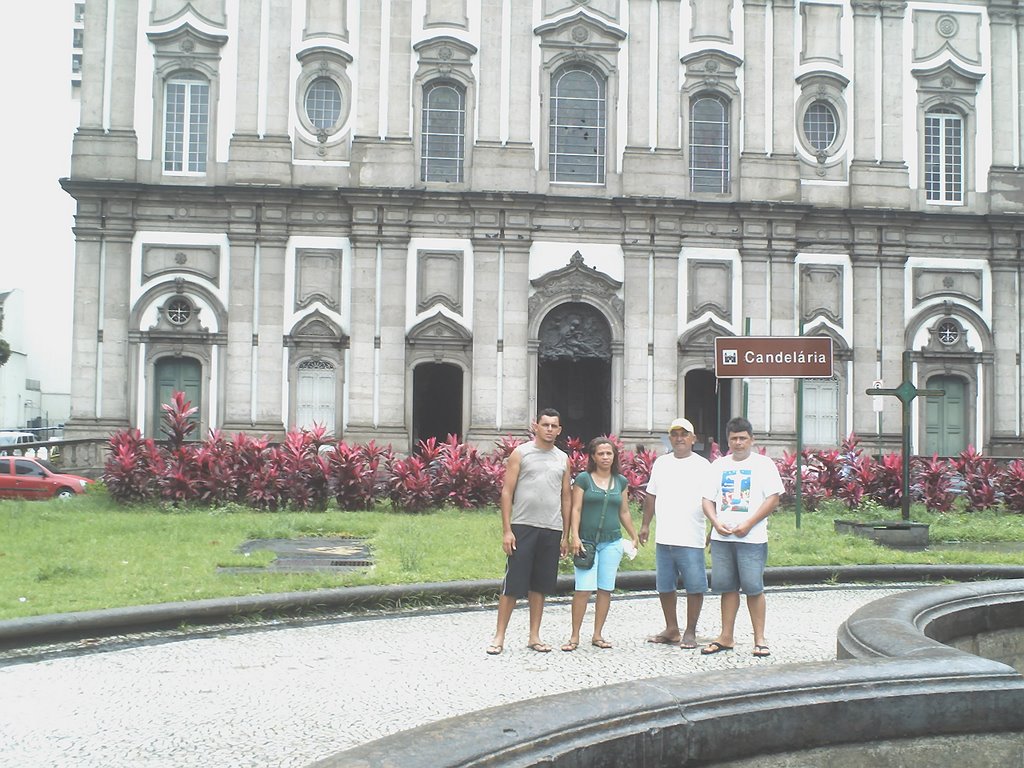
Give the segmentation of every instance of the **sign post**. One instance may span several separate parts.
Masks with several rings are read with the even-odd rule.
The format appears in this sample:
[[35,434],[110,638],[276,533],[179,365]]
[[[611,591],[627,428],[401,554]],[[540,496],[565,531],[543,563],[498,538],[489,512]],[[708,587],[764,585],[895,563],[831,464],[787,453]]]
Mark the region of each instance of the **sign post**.
[[[910,457],[911,453],[910,432],[911,403],[919,396],[930,397],[941,397],[945,394],[944,390],[917,389],[911,380],[912,366],[910,350],[905,350],[902,357],[902,374],[903,380],[898,387],[888,389],[877,387],[867,390],[866,393],[873,396],[896,396],[902,404],[902,477],[901,514],[904,521],[910,521]],[[875,397],[876,402],[881,397]],[[881,384],[881,380],[874,383]]]

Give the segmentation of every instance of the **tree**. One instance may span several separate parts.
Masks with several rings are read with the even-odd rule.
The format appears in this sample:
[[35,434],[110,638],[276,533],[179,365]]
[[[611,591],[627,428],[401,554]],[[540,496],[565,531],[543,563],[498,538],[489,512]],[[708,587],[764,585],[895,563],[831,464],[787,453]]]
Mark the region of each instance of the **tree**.
[[0,366],[3,366],[8,360],[10,356],[10,346],[8,342],[0,337]]

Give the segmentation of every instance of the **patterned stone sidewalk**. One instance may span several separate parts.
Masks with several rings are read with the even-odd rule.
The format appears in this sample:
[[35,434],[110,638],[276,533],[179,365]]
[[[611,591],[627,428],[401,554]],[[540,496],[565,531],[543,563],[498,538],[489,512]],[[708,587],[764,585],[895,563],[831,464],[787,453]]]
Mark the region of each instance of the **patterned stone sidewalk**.
[[[246,766],[304,766],[321,757],[391,733],[458,714],[548,694],[647,677],[834,658],[837,626],[861,605],[917,584],[877,587],[774,588],[768,591],[768,636],[773,655],[763,660],[752,657],[750,621],[741,607],[735,651],[711,655],[646,643],[644,638],[662,627],[657,598],[649,593],[614,597],[605,634],[615,647],[603,651],[584,642],[574,654],[557,651],[568,635],[571,617],[567,598],[548,602],[543,635],[557,650],[543,654],[526,649],[527,617],[525,602],[513,613],[504,654],[494,657],[484,654],[495,620],[494,608],[345,617],[297,626],[257,626],[244,631],[232,629],[191,638],[152,636],[109,649],[33,660],[0,659],[0,768],[70,767],[79,768],[212,768]],[[719,597],[708,595],[699,627],[700,638],[714,637],[719,623]],[[589,638],[593,607],[584,624],[583,638]]]

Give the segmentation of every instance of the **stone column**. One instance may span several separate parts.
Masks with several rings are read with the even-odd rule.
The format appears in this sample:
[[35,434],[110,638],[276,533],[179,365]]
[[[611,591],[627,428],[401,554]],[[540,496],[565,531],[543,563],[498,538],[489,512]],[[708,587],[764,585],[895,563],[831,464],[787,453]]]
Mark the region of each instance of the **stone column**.
[[[233,128],[232,145],[236,138],[256,139],[258,131],[258,109],[261,44],[261,18],[262,0],[238,0],[239,21],[234,32],[237,36],[237,75],[234,89],[235,97],[235,124]],[[229,91],[226,87],[221,97],[227,97]],[[233,156],[233,147],[228,153]]]
[[[652,60],[651,56],[652,46],[648,37],[651,27],[651,0],[633,0],[629,4],[629,35],[626,42],[629,71],[626,102],[628,111],[627,120],[626,152],[647,152],[650,148],[650,118],[649,109]],[[678,70],[678,57],[675,62]]]
[[878,0],[854,0],[852,4],[854,20],[854,44],[853,48],[854,68],[853,86],[854,100],[853,145],[853,163],[873,163],[877,160],[875,122],[876,111],[879,106],[875,90],[876,29],[878,14]]
[[102,293],[105,303],[99,307],[102,338],[102,372],[100,376],[102,414],[99,424],[128,426],[133,420],[129,410],[130,390],[136,383],[128,380],[125,374],[128,369],[128,339],[130,307],[128,299],[133,231],[127,217],[118,221],[118,207],[124,215],[131,209],[124,200],[111,203],[106,235]]
[[[992,86],[992,166],[989,173],[989,190],[991,211],[996,212],[1019,210],[1019,202],[1024,194],[1024,174],[1014,170],[1015,137],[1014,132],[1014,108],[1013,75],[1008,66],[992,66],[989,70]],[[989,10],[991,22],[991,62],[1012,62],[1014,53],[1013,48],[1014,27],[1022,17],[1016,9],[997,7],[993,5]],[[1024,104],[1019,104],[1020,109],[1024,110]],[[1023,27],[1018,34],[1024,34]]]
[[468,439],[486,446],[499,436],[497,408],[499,387],[503,387],[504,361],[499,344],[499,316],[505,305],[504,298],[499,292],[500,249],[504,247],[497,239],[474,238],[473,243],[473,269],[474,291],[472,297],[467,297],[473,304],[471,395],[471,408],[469,425],[466,430]]
[[[903,92],[902,28],[906,5],[902,0],[854,0],[854,156],[850,171],[851,204],[855,207],[909,208],[910,204],[909,174],[903,158],[902,133]],[[881,93],[876,90],[876,64],[877,46],[882,46]],[[882,132],[878,137],[876,119],[881,116]],[[879,37],[879,16],[881,16],[881,33]]]
[[[533,9],[531,3],[514,0],[504,0],[509,9],[510,28],[503,32],[502,45],[510,47],[510,68],[507,81],[501,84],[508,94],[508,138],[502,150],[498,166],[493,169],[495,173],[499,173],[497,188],[507,191],[534,191],[537,181],[534,147],[531,137],[531,125],[535,117],[534,109],[538,96],[533,91],[532,73],[536,64],[533,53]],[[546,126],[541,126],[540,130],[547,130]],[[474,175],[475,186],[479,186]],[[547,75],[541,72],[541,79]]]
[[[862,436],[867,451],[878,452],[879,439],[879,423],[877,415],[863,394],[880,375],[881,350],[876,340],[880,335],[883,322],[902,326],[902,318],[896,315],[902,311],[902,303],[892,308],[880,303],[879,288],[881,277],[876,228],[871,225],[854,225],[851,257],[852,271],[853,316],[849,323],[856,343],[852,346],[853,362],[852,379],[847,383],[854,402],[852,423],[847,425],[847,431]],[[895,423],[896,411],[892,410],[887,416],[890,425]],[[886,386],[898,386],[899,380],[885,380]]]
[[536,397],[536,390],[531,388],[530,382],[536,380],[536,370],[530,370],[531,356],[528,349],[529,333],[529,244],[526,240],[506,243],[504,283],[504,340],[503,344],[504,364],[502,411],[500,415],[502,433],[525,434],[536,405],[530,402]]
[[[74,291],[72,308],[73,320],[73,337],[71,351],[71,365],[74,372],[70,384],[70,418],[65,429],[65,437],[69,439],[96,435],[96,395],[99,385],[98,372],[99,274],[101,234],[98,228],[98,204],[92,200],[80,202],[77,213],[76,228]],[[93,208],[93,215],[86,219],[85,212]]]
[[239,235],[229,234],[229,244],[228,321],[226,330],[227,344],[222,372],[225,377],[223,408],[224,417],[223,428],[228,431],[251,431],[253,426],[251,402],[252,394],[252,360],[258,349],[253,324],[253,309],[256,299],[254,294],[255,280],[255,236],[252,232]]
[[259,293],[254,299],[260,303],[259,322],[255,332],[258,336],[258,344],[252,351],[256,358],[257,395],[254,431],[267,434],[283,433],[286,427],[287,414],[282,413],[283,392],[282,375],[285,294],[284,293],[285,277],[284,270],[287,236],[284,231],[266,232],[266,226],[260,238]]
[[[353,147],[353,168],[362,187],[411,187],[418,183],[419,171],[415,158],[415,151],[410,134],[411,84],[411,3],[389,3],[390,14],[389,23],[388,59],[384,63],[383,82],[375,82],[378,89],[387,89],[387,110],[384,142],[364,136],[361,143],[358,136]],[[370,49],[367,53],[380,59],[379,52],[373,51],[373,41],[380,38],[372,27],[359,36],[371,42]],[[377,110],[381,93],[373,93],[365,103],[367,109]],[[361,88],[361,95],[366,92]],[[369,79],[373,81],[372,72]]]
[[[123,0],[113,5],[113,17],[108,20],[111,0],[100,0],[87,5],[85,20],[87,32],[84,39],[80,123],[73,140],[71,171],[72,178],[118,179],[128,181],[136,181],[138,149],[134,127],[135,69],[137,36],[138,0]],[[106,90],[106,77],[108,64],[112,71],[110,90]],[[107,61],[108,44],[111,37],[110,62]]]
[[[240,0],[240,12],[238,57],[236,126],[229,144],[229,159],[227,177],[229,183],[287,185],[291,183],[292,148],[288,128],[288,118],[294,108],[291,67],[291,13],[289,0],[272,0],[269,4],[269,41],[267,50],[262,50],[262,1],[258,0]],[[259,102],[260,78],[266,71],[265,103]],[[222,99],[231,91],[221,91]]]
[[794,112],[795,108],[794,87],[795,60],[798,55],[796,51],[794,30],[797,17],[793,0],[773,0],[773,73],[772,148],[773,184],[772,193],[768,199],[800,201],[800,172],[795,150]]
[[382,91],[381,55],[382,29],[382,0],[363,0],[359,7],[360,18],[359,22],[358,99],[356,104],[354,137],[357,142],[361,140],[372,141],[380,138],[379,107]]
[[770,183],[771,172],[767,165],[767,132],[769,124],[765,110],[766,74],[764,63],[768,55],[765,47],[766,29],[766,0],[744,0],[743,96],[741,101],[733,104],[733,120],[738,119],[739,106],[742,105],[743,149],[740,159],[739,177],[744,185],[758,188]]
[[[1021,295],[1022,271],[1020,266],[1017,245],[1017,234],[1008,230],[993,232],[994,246],[991,258],[992,277],[993,339],[995,346],[992,357],[991,374],[986,371],[985,377],[989,386],[982,393],[982,402],[988,406],[982,408],[978,418],[1001,428],[991,432],[986,449],[997,455],[1021,455],[1022,443],[1016,431],[1021,425],[1009,416],[1015,412],[1019,413],[1022,405],[1020,345]],[[993,419],[993,413],[1000,409],[1006,416]]]
[[476,142],[478,147],[482,144],[497,145],[500,140],[502,49],[508,31],[503,29],[503,0],[481,0],[481,29],[480,50],[478,55],[479,67],[479,80],[477,84],[477,95],[478,111],[476,115],[477,131]]
[[[620,434],[648,435],[648,414],[651,397],[649,390],[649,321],[654,310],[649,292],[651,284],[651,253],[653,246],[649,241],[649,237],[641,237],[637,243],[624,246],[623,300],[628,309],[625,313],[622,358],[622,378],[621,405],[622,421]],[[616,385],[612,382],[612,395],[616,396]],[[612,430],[619,428],[612,422]]]

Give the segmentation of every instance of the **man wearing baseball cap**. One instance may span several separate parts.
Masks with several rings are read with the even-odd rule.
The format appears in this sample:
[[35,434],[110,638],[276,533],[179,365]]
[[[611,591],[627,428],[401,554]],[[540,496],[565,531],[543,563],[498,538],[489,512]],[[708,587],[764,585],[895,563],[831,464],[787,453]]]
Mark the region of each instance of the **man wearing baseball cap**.
[[[702,507],[702,491],[706,485],[710,463],[692,450],[696,437],[692,423],[687,418],[677,418],[668,427],[672,451],[659,457],[653,464],[644,502],[642,524],[638,536],[641,544],[648,542],[650,521],[656,516],[656,585],[665,621],[665,629],[647,639],[649,643],[676,644],[685,649],[696,648],[696,628],[708,584],[705,566],[706,521]],[[677,616],[677,590],[680,580],[687,595],[685,631],[680,632]]]

